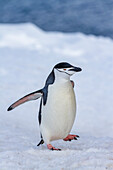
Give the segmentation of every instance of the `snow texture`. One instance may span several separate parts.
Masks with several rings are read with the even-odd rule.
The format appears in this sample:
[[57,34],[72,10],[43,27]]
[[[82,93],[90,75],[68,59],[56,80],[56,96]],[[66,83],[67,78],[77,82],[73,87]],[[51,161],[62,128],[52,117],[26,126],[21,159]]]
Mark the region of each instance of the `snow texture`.
[[[0,170],[35,170],[42,169],[40,170],[63,169],[92,170],[97,169],[95,170],[113,169],[113,42],[110,38],[96,37],[92,35],[88,36],[80,33],[66,34],[55,32],[45,32],[29,23],[28,24],[6,25],[0,25],[0,98],[1,96],[0,105]],[[68,142],[61,140],[51,142],[54,146],[62,149],[62,151],[52,151],[48,150],[45,144],[38,147],[36,146],[40,140],[40,136],[37,118],[38,112],[39,102],[38,100],[26,103],[18,107],[11,112],[7,112],[7,107],[18,99],[29,93],[39,89],[43,87],[45,81],[53,66],[61,61],[65,61],[82,68],[82,72],[78,73],[72,77],[75,83],[75,90],[77,101],[77,116],[72,130],[72,134],[76,134],[80,136],[79,140]]]

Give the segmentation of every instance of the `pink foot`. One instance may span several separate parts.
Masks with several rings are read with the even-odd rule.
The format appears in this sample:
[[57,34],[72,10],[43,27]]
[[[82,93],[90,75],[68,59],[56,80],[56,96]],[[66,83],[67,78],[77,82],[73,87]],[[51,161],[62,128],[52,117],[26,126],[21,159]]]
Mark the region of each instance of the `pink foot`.
[[66,138],[62,139],[65,141],[78,140],[76,139],[80,137],[77,135],[73,135],[69,134]]
[[54,147],[50,144],[47,144],[48,149],[51,150],[61,151],[61,149],[58,149]]

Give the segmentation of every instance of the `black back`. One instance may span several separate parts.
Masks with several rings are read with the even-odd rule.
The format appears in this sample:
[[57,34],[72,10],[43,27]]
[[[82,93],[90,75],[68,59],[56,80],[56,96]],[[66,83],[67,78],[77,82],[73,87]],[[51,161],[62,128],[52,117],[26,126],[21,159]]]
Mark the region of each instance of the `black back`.
[[41,115],[42,101],[44,106],[45,105],[47,101],[48,91],[48,87],[49,85],[54,83],[55,79],[54,70],[52,70],[52,71],[47,78],[44,88],[41,90],[43,94],[43,98],[41,99],[39,113],[38,118],[39,122],[39,126],[41,123]]
[[45,85],[45,87],[43,89],[43,104],[45,105],[47,100],[48,90],[48,86],[54,83],[55,79],[54,70],[52,70],[52,71],[47,78]]

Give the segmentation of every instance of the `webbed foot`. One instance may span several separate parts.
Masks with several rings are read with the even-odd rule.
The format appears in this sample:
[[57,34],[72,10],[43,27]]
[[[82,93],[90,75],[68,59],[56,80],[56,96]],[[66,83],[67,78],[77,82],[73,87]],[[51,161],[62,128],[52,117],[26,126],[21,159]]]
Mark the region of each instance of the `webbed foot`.
[[51,150],[61,151],[61,149],[53,147],[51,144],[47,144],[48,149]]
[[78,140],[76,139],[80,137],[77,135],[73,135],[69,134],[66,138],[62,139],[65,141]]

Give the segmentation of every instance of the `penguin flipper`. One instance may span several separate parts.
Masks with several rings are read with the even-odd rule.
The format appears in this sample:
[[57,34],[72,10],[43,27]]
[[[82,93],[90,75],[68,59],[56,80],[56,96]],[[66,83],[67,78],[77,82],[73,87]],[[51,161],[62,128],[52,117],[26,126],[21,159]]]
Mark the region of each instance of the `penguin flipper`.
[[43,93],[42,90],[38,90],[38,91],[33,92],[21,98],[11,105],[7,110],[8,111],[9,111],[22,104],[26,102],[31,100],[35,100],[41,97],[42,97]]
[[74,82],[75,81],[71,80],[72,87],[74,88]]

